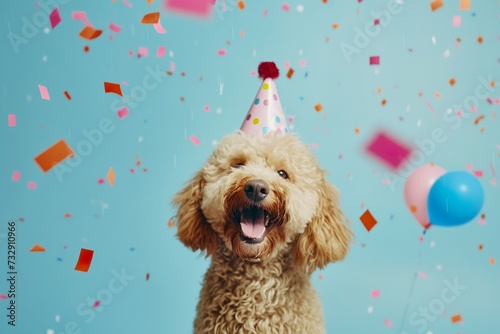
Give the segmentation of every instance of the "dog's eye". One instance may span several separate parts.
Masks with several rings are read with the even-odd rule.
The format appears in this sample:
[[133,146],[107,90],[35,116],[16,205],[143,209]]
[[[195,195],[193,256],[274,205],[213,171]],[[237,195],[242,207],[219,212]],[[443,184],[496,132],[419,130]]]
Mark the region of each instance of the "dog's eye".
[[244,166],[244,163],[236,163],[232,165],[232,168],[240,168]]
[[279,176],[283,178],[283,179],[287,179],[288,178],[288,174],[285,172],[287,171],[281,170],[278,171]]

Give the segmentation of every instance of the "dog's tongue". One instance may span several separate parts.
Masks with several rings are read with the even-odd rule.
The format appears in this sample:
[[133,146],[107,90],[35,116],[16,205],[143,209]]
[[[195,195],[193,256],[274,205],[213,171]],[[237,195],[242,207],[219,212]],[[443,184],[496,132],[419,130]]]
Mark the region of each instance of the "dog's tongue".
[[254,209],[243,210],[242,221],[240,224],[244,236],[255,239],[260,237],[263,233],[265,229],[264,221],[265,221],[264,211],[260,209],[252,208]]

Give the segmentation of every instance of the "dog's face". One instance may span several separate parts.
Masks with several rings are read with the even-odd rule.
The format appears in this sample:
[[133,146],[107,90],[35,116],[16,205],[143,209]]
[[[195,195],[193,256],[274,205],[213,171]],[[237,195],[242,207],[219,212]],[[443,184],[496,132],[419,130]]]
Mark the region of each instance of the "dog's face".
[[174,204],[178,206],[178,235],[181,241],[194,250],[200,249],[212,255],[220,247],[224,247],[237,257],[246,261],[259,262],[272,260],[284,252],[293,252],[296,264],[305,268],[309,272],[330,262],[342,259],[346,254],[351,235],[338,206],[336,190],[325,180],[324,172],[317,164],[310,150],[293,135],[267,135],[263,137],[250,136],[240,132],[225,137],[219,144],[203,168],[174,199]]

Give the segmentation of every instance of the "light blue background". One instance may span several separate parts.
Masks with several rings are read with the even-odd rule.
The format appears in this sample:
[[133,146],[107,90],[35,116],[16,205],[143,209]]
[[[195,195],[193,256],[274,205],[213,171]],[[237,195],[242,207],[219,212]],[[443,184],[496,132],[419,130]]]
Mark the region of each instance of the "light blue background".
[[[346,260],[315,273],[312,278],[322,298],[328,333],[441,333],[491,333],[500,331],[499,305],[499,264],[491,265],[488,258],[500,259],[499,186],[492,185],[492,165],[498,170],[500,136],[499,107],[480,99],[475,115],[466,109],[461,124],[442,120],[448,109],[470,102],[483,78],[497,81],[490,97],[499,98],[499,3],[473,0],[470,11],[459,11],[459,0],[446,0],[443,7],[432,13],[428,1],[404,1],[399,14],[384,18],[379,31],[348,60],[341,51],[342,42],[355,46],[356,29],[374,29],[372,11],[387,10],[388,1],[289,1],[290,11],[281,10],[282,2],[246,1],[246,10],[240,11],[233,0],[226,0],[226,12],[218,0],[212,18],[203,20],[164,12],[158,0],[149,6],[145,0],[132,0],[133,8],[109,1],[70,1],[59,5],[62,21],[53,31],[47,22],[16,51],[9,40],[9,32],[22,36],[23,21],[47,17],[34,1],[5,1],[1,17],[0,108],[1,161],[0,173],[0,294],[6,293],[7,221],[17,222],[17,327],[6,326],[7,300],[0,300],[0,333],[70,333],[73,325],[83,333],[190,333],[202,277],[209,261],[183,247],[167,223],[175,213],[169,203],[175,193],[202,165],[213,149],[213,143],[239,127],[261,82],[250,74],[262,60],[275,60],[283,75],[276,81],[286,115],[294,116],[294,131],[313,148],[318,159],[342,194],[342,206],[352,223],[357,238]],[[363,146],[380,127],[407,142],[431,139],[433,129],[441,128],[447,139],[407,168],[411,169],[431,161],[448,170],[466,170],[467,164],[483,172],[485,226],[478,224],[480,218],[457,228],[431,228],[420,243],[422,229],[407,210],[403,197],[404,177],[393,180],[392,187],[383,183],[389,170],[364,153]],[[113,128],[75,168],[59,177],[54,170],[44,174],[32,159],[61,138],[75,149],[86,139],[82,131],[96,129],[105,118],[112,120]],[[142,86],[149,69],[170,70],[171,62],[176,63],[173,75],[161,78],[161,82],[121,120],[114,111],[125,104],[117,94],[104,94],[103,81],[122,83],[124,99],[130,99],[131,89]],[[78,36],[84,23],[70,19],[72,11],[86,11],[91,24],[105,32],[90,42]],[[160,10],[166,34],[160,36],[150,25],[139,24],[144,14]],[[88,273],[73,270],[81,247],[96,251]],[[466,286],[451,304],[440,301],[446,280]],[[134,277],[119,293],[106,294],[117,270]],[[113,299],[95,309],[94,319],[77,309],[99,297]],[[379,222],[368,234],[358,218],[368,208]],[[444,311],[428,321],[418,314],[419,308],[444,305]],[[116,171],[115,185],[97,184],[111,166]],[[37,84],[47,86],[52,100],[41,100]],[[167,46],[165,58],[155,58],[157,46]],[[7,127],[7,114],[16,114],[17,126]],[[148,47],[150,56],[137,58],[137,48]],[[381,65],[369,66],[369,56],[380,55]],[[450,315],[462,314],[463,324],[451,324]],[[286,77],[285,61],[296,71],[291,80]],[[35,243],[47,248],[44,253],[29,253]],[[112,33],[108,28],[110,21],[121,26],[121,33]],[[454,15],[462,15],[461,27],[451,27]],[[188,138],[196,135],[202,143],[195,147]],[[13,171],[22,172],[18,183],[11,180]],[[35,191],[27,188],[29,180],[38,183]],[[478,114],[486,117],[477,126],[473,123]],[[380,297],[371,299],[371,291],[380,289]],[[318,113],[313,107],[320,102],[325,109]],[[69,102],[63,95],[65,89],[73,96]],[[451,88],[448,82],[452,76],[458,82]],[[217,55],[219,48],[228,50],[225,56]],[[135,166],[138,154],[142,166]]]

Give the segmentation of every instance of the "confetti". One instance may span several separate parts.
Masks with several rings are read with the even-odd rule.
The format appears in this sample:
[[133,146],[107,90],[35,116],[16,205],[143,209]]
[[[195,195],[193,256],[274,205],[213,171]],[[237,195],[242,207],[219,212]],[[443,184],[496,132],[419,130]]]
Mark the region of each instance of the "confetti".
[[386,133],[387,132],[380,131],[374,135],[370,141],[365,145],[366,152],[392,168],[395,169],[399,168],[404,162],[406,158],[410,155],[411,151],[411,147]]
[[434,11],[442,7],[443,5],[443,0],[435,0],[431,2],[430,6],[432,11]]
[[93,304],[93,308],[97,308],[100,304],[100,300],[96,300]]
[[121,90],[120,84],[113,83],[109,82],[104,82],[104,89],[105,93],[114,93],[118,95],[123,96]]
[[35,188],[36,190],[37,184],[37,183],[33,181],[29,181],[27,185],[28,189],[34,190]]
[[88,272],[89,269],[91,264],[94,252],[93,250],[85,249],[86,248],[81,248],[78,260],[74,270],[85,272]]
[[50,100],[50,96],[47,87],[46,87],[42,85],[38,84],[38,86],[41,98],[45,100]]
[[284,11],[288,12],[290,9],[290,5],[287,3],[283,3],[281,7],[283,11]]
[[46,249],[42,246],[38,244],[35,244],[30,250],[30,252],[45,252]]
[[14,114],[8,114],[8,127],[15,127],[16,125],[16,115]]
[[380,290],[373,290],[371,293],[371,298],[378,298],[380,295]]
[[246,6],[244,2],[245,1],[239,0],[237,3],[239,10],[244,10]]
[[5,294],[0,294],[0,300],[4,300],[8,299],[8,296]]
[[161,24],[161,22],[159,22],[154,24],[153,25],[153,26],[156,32],[160,34],[165,34],[167,32],[166,28],[165,30]]
[[94,29],[94,28],[90,26],[86,26],[80,31],[79,35],[83,38],[88,40],[92,40],[97,38],[102,34],[102,30]]
[[49,16],[52,29],[53,29],[61,22],[60,11],[59,13],[59,8],[55,8],[51,13]]
[[119,33],[121,31],[121,27],[117,25],[112,22],[111,22],[109,26],[109,29],[114,32],[117,33]]
[[117,111],[117,114],[120,119],[125,117],[128,116],[129,112],[128,108],[126,106],[122,108]]
[[171,228],[175,227],[175,223],[173,219],[170,219],[167,224],[168,227]]
[[162,57],[164,56],[166,51],[166,47],[164,46],[159,46],[157,50],[156,57]]
[[323,108],[322,104],[316,104],[314,107],[316,111],[317,112],[319,112],[324,109]]
[[138,56],[141,57],[147,57],[148,55],[148,48],[144,47],[139,47],[138,50]]
[[392,322],[388,319],[384,319],[384,324],[389,328],[391,328],[393,326]]
[[437,117],[437,115],[434,109],[431,104],[427,101],[426,102],[426,103],[429,108],[433,113],[435,117],[436,119]]
[[333,23],[332,26],[333,29],[338,29],[339,28],[339,24],[337,23]]
[[421,278],[426,279],[427,279],[427,275],[424,273],[420,271],[419,270],[418,274]]
[[460,27],[461,25],[461,17],[460,15],[456,15],[453,17],[452,26],[455,27]]
[[69,93],[67,92],[69,91],[64,91],[64,93],[65,97],[69,100],[71,100],[71,97]]
[[225,56],[227,53],[225,49],[218,49],[217,52],[218,55],[221,56]]
[[369,232],[377,223],[376,219],[374,218],[368,209],[367,209],[359,218],[367,230]]
[[126,6],[130,8],[134,7],[133,6],[131,3],[126,0],[122,0],[122,3]]
[[370,56],[369,60],[369,64],[372,65],[380,65],[380,56]]
[[108,181],[111,187],[112,185],[113,187],[115,180],[115,175],[114,170],[111,166],[108,171],[107,176],[106,176]]
[[76,11],[78,12],[72,12],[72,19],[74,20],[78,20],[82,21],[85,25],[86,26],[93,27],[91,23],[87,18],[86,12],[80,11]]
[[200,143],[200,141],[196,136],[192,135],[189,138],[189,140],[196,146],[198,146]]
[[12,180],[13,182],[17,182],[19,181],[21,176],[21,172],[17,171],[14,171],[12,175]]
[[492,258],[489,258],[489,262],[491,265],[495,265],[496,262],[494,258],[490,257]]
[[150,274],[148,273],[146,273],[146,280],[147,282],[150,278]]
[[450,86],[454,86],[456,82],[457,81],[453,78],[452,77],[449,81]]
[[65,159],[74,155],[74,153],[70,146],[66,143],[64,139],[61,139],[50,147],[45,150],[34,159],[43,172],[46,172],[53,168],[56,165]]
[[64,216],[64,218],[71,218],[72,217],[71,213],[67,212],[69,213],[65,213]]
[[459,10],[463,10],[466,11],[470,10],[470,0],[460,0],[459,5]]
[[160,17],[160,13],[158,12],[153,12],[151,13],[145,14],[141,21],[142,24],[154,24],[159,22]]
[[189,1],[183,0],[164,0],[164,6],[166,10],[183,14],[187,14],[196,16],[200,16],[204,17],[209,15],[211,11],[211,8],[209,0],[193,0]]
[[289,79],[291,79],[294,73],[294,70],[291,68],[290,67],[286,75],[288,78]]
[[457,323],[462,321],[462,317],[461,314],[455,314],[457,315],[452,315],[451,318],[451,322],[453,323]]

